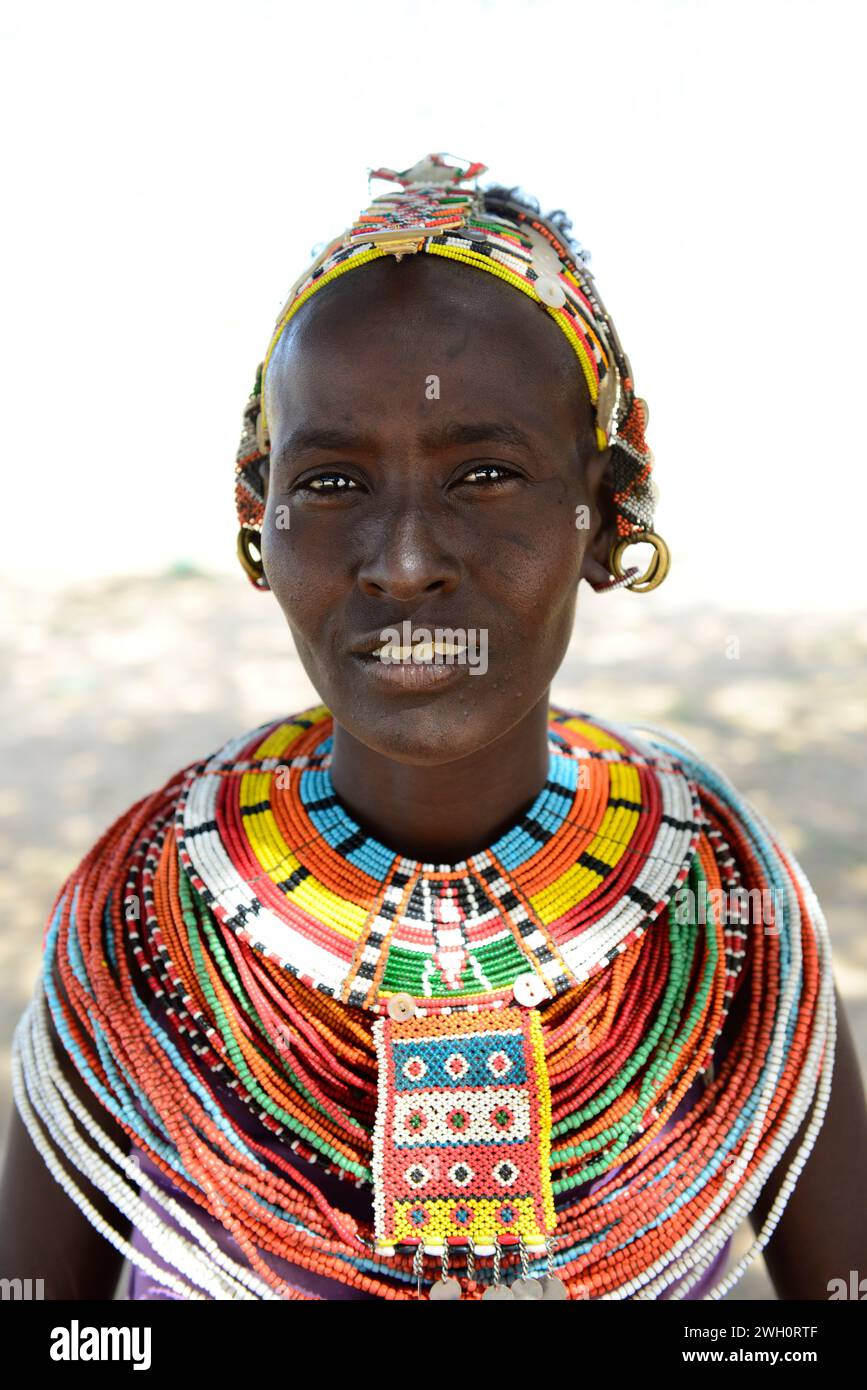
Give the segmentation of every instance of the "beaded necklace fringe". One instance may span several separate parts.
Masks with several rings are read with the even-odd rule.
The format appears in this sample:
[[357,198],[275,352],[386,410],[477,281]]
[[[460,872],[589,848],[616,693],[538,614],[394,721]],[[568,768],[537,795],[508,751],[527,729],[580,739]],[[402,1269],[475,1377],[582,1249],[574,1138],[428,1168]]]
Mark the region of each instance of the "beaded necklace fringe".
[[[106,1240],[182,1298],[310,1298],[274,1272],[269,1255],[378,1297],[404,1299],[439,1281],[441,1263],[400,1244],[389,1257],[376,1250],[376,1230],[327,1201],[306,1167],[314,1162],[363,1188],[373,1183],[378,1064],[373,1022],[407,994],[439,1035],[472,1016],[515,1019],[516,982],[530,974],[545,984],[538,1035],[551,1098],[544,1147],[556,1217],[545,1256],[499,1242],[494,1261],[474,1257],[472,1240],[446,1244],[442,1267],[460,1271],[468,1297],[481,1297],[509,1253],[519,1253],[523,1276],[557,1274],[570,1298],[682,1298],[697,1284],[748,1212],[808,1115],[807,1128],[762,1229],[743,1258],[705,1296],[722,1298],[769,1240],[823,1122],[829,1097],[836,1028],[830,944],[822,911],[800,865],[726,779],[664,730],[637,731],[554,708],[549,721],[550,779],[529,813],[491,848],[459,865],[418,865],[386,849],[352,822],[330,788],[331,722],[327,709],[317,707],[239,738],[132,807],[103,835],[60,891],[44,933],[44,973],[13,1038],[13,1090],[22,1120],[55,1178]],[[75,1096],[53,1054],[49,1015],[68,1055],[103,1107],[189,1201],[232,1233],[245,1259],[226,1254],[191,1213],[138,1170]],[[141,1230],[171,1274],[121,1237],[90,1205],[79,1180],[87,1179]],[[719,895],[772,894],[773,921],[755,925],[719,909]],[[226,1086],[244,1106],[243,1126],[220,1100]],[[685,1115],[674,1114],[698,1080],[705,1090]],[[724,1028],[735,999],[744,1017],[738,1029]]]

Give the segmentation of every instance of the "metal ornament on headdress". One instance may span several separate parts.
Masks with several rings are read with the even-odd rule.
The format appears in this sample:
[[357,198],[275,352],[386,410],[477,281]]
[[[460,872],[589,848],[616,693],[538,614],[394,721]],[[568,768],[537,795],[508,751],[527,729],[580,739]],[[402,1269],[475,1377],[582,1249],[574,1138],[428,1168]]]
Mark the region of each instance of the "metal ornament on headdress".
[[[617,543],[653,534],[653,512],[657,494],[651,476],[653,457],[645,439],[646,405],[634,392],[631,368],[588,266],[589,254],[540,216],[499,193],[476,186],[486,165],[435,152],[405,170],[371,168],[368,180],[385,179],[398,187],[376,197],[345,232],[326,245],[306,271],[296,280],[279,314],[244,419],[244,430],[236,461],[236,500],[241,527],[260,530],[264,511],[264,492],[260,471],[271,450],[265,407],[265,380],[270,360],[290,319],[312,295],[342,275],[390,254],[399,262],[405,255],[432,254],[493,274],[541,305],[563,332],[578,359],[595,410],[597,448],[612,450]],[[667,570],[667,553],[658,552],[654,576],[658,585]],[[630,587],[637,588],[641,581],[626,577]]]

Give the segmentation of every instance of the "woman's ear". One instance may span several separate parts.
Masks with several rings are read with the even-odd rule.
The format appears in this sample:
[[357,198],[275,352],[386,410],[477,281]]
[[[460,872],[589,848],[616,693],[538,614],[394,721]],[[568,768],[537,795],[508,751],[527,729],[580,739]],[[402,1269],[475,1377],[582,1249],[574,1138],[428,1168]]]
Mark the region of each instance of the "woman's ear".
[[588,499],[588,534],[582,564],[582,577],[593,585],[606,584],[611,580],[611,572],[607,564],[611,547],[616,537],[616,515],[614,501],[614,488],[611,449],[607,448],[592,455],[585,463],[585,475]]

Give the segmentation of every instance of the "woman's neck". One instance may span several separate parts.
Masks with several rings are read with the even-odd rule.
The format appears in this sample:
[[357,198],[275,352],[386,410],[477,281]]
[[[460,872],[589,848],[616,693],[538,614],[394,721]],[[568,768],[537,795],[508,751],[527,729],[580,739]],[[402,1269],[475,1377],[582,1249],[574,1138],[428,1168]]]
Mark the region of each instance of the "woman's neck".
[[471,756],[431,766],[397,762],[359,742],[335,720],[331,775],[334,791],[362,828],[399,853],[423,862],[456,863],[488,847],[531,806],[546,781],[549,769],[548,736],[549,691],[544,698],[502,737]]

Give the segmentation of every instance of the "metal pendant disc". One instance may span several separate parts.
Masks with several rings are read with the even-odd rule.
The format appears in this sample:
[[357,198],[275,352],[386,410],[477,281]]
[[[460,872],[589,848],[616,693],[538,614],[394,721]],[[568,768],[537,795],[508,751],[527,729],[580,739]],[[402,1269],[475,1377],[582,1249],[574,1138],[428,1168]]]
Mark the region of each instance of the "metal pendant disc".
[[543,1296],[543,1288],[540,1280],[533,1277],[519,1278],[512,1283],[511,1290],[513,1298],[520,1300],[541,1300]]
[[461,1287],[458,1279],[447,1277],[436,1282],[430,1290],[430,1301],[455,1301],[461,1299]]
[[547,1301],[559,1301],[568,1300],[569,1297],[567,1288],[562,1280],[555,1276],[545,1276],[542,1281],[543,1291],[542,1298]]

